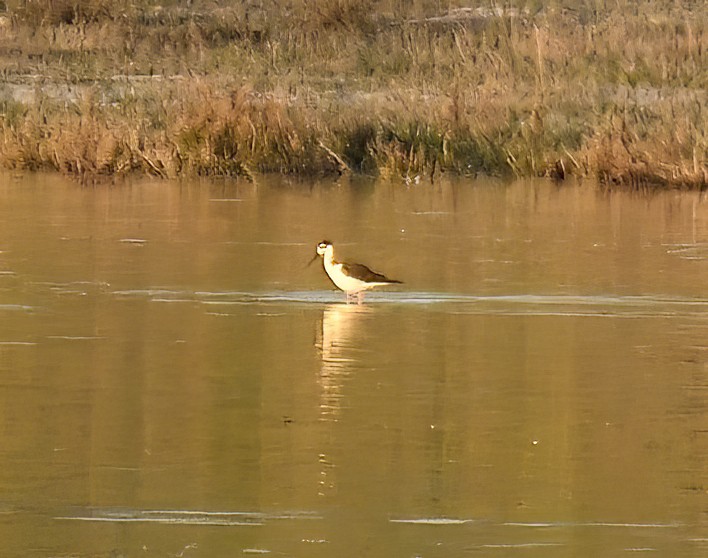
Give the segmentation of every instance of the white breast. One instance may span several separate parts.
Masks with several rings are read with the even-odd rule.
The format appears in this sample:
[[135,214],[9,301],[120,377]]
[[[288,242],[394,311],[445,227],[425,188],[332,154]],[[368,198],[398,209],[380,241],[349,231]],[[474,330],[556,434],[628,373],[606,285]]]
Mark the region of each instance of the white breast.
[[324,263],[325,270],[332,281],[338,288],[346,292],[357,292],[376,285],[372,284],[368,284],[360,280],[350,277],[343,273],[342,268],[342,264],[328,262],[326,259]]

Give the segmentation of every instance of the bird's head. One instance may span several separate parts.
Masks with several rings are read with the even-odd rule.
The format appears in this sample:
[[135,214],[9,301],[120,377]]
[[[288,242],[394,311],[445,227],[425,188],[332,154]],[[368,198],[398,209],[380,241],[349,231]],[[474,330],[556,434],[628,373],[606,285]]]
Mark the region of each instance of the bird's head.
[[332,247],[332,242],[331,242],[327,240],[323,240],[317,245],[317,249],[316,250],[318,255],[323,256],[324,256],[325,253],[328,247]]
[[323,240],[317,245],[316,249],[316,253],[307,265],[306,267],[308,267],[316,260],[318,256],[324,256],[328,248],[332,246],[331,241]]

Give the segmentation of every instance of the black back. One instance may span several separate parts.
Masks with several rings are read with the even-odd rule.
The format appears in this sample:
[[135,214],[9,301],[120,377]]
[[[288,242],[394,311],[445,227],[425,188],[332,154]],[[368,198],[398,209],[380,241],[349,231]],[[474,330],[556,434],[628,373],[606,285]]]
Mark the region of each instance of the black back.
[[363,264],[349,263],[342,263],[342,272],[349,276],[369,283],[378,282],[397,283],[401,283],[401,281],[389,279],[383,275],[373,271]]

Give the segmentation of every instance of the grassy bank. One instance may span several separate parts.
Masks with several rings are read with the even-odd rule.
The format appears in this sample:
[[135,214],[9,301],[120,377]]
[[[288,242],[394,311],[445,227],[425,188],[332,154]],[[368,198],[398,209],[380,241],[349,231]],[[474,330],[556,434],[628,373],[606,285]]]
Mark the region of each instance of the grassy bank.
[[701,0],[653,0],[449,1],[357,0],[149,1],[0,0],[0,163],[9,168],[52,169],[84,177],[142,172],[158,175],[253,175],[264,172],[313,173],[359,172],[412,179],[445,172],[529,176],[591,176],[608,183],[706,187],[708,180],[708,10]]

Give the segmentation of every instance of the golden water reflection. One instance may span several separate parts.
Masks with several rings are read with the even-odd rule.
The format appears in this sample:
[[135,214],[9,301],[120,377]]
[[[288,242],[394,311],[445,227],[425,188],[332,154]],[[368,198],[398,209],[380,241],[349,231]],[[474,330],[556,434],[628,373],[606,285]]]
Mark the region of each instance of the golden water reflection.
[[361,330],[365,325],[364,321],[373,311],[370,306],[346,304],[329,304],[324,309],[321,322],[321,335],[316,343],[321,355],[321,368],[319,376],[319,383],[321,390],[320,411],[324,419],[336,420],[341,410],[342,402],[345,398],[343,392],[344,386],[350,374],[355,373],[359,361],[361,348],[366,342],[367,337],[366,332]]
[[[544,183],[447,182],[422,188],[391,184],[339,184],[143,183],[87,190],[49,176],[0,181],[0,538],[6,556],[226,555],[261,552],[295,556],[387,556],[528,555],[612,556],[651,551],[666,556],[700,556],[706,552],[707,419],[708,205],[700,193],[672,192],[650,196]],[[342,256],[363,260],[406,281],[400,292],[373,294],[364,305],[346,305],[319,268],[303,269],[315,243],[325,236],[341,242]]]

